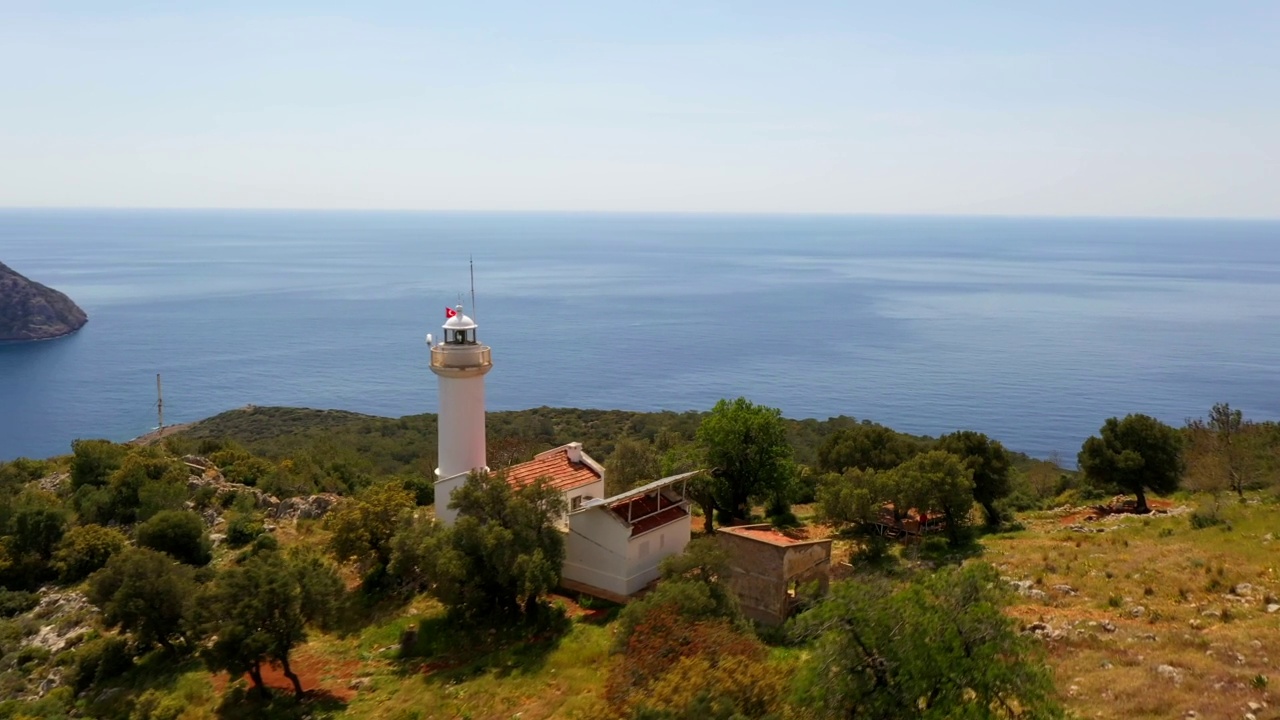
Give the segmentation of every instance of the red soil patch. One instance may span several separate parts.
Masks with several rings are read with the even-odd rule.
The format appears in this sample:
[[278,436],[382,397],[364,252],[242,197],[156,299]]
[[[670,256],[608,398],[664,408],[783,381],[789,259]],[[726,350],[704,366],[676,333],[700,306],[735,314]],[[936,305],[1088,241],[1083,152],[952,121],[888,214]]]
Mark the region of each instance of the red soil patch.
[[[1093,522],[1112,515],[1134,514],[1118,510],[1123,497],[1117,497],[1109,507],[1118,508],[1110,512],[1100,512],[1094,507],[1083,508],[1078,511],[1062,517],[1059,521],[1060,525],[1066,526],[1078,524],[1085,522]],[[1174,503],[1166,500],[1148,499],[1148,506],[1153,514],[1167,511],[1174,507]]]
[[[304,648],[293,653],[290,663],[294,673],[298,676],[305,693],[320,691],[338,700],[345,702],[353,698],[356,692],[349,687],[350,682],[357,677],[360,665],[357,661],[336,661],[310,653]],[[262,677],[265,685],[273,690],[284,693],[293,693],[293,685],[279,666],[263,666]],[[213,679],[214,691],[221,696],[231,679],[227,673],[216,673]],[[251,686],[252,679],[246,674],[242,679]]]

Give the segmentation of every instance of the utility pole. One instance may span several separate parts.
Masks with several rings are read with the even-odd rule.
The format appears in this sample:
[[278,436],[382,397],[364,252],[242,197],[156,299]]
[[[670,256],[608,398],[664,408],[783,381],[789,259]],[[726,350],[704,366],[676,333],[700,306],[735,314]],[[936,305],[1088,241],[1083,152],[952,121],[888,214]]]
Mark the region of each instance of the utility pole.
[[157,395],[158,399],[156,404],[158,416],[158,426],[157,428],[158,434],[162,435],[164,427],[163,418],[163,403],[161,379],[161,376],[158,372],[156,377],[157,387]]

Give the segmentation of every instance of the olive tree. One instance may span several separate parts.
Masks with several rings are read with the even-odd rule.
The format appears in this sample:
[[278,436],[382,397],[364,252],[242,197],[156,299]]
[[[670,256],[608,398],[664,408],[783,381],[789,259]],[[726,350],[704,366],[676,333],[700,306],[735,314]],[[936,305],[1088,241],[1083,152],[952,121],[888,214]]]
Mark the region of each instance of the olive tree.
[[1146,497],[1147,490],[1157,494],[1167,494],[1177,489],[1184,470],[1181,437],[1175,429],[1147,415],[1131,414],[1121,419],[1113,417],[1106,420],[1098,435],[1087,439],[1078,455],[1078,464],[1089,480],[1102,487],[1136,495],[1139,512],[1149,512]]

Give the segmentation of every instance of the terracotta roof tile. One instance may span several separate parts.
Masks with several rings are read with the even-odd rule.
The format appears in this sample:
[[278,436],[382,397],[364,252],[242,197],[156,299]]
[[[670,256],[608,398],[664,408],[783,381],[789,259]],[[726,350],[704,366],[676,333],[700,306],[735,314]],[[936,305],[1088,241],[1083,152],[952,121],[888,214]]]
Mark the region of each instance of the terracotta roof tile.
[[619,502],[610,506],[610,510],[622,520],[627,521],[629,517],[634,519],[629,521],[631,525],[631,536],[635,536],[668,524],[688,515],[688,511],[684,506],[665,497],[657,492],[656,497],[646,495]]
[[589,465],[583,462],[570,462],[567,448],[557,448],[536,455],[532,460],[509,467],[503,471],[508,484],[515,488],[520,488],[531,484],[540,478],[547,478],[549,486],[563,492],[599,481],[602,477]]

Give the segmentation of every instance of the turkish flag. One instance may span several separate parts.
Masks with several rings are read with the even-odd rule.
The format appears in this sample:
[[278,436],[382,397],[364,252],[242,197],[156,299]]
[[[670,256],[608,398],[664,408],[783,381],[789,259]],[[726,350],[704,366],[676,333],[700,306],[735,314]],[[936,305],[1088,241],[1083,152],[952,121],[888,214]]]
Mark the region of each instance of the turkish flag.
[[449,319],[454,317],[458,314],[453,308],[446,307],[445,311],[446,319]]

